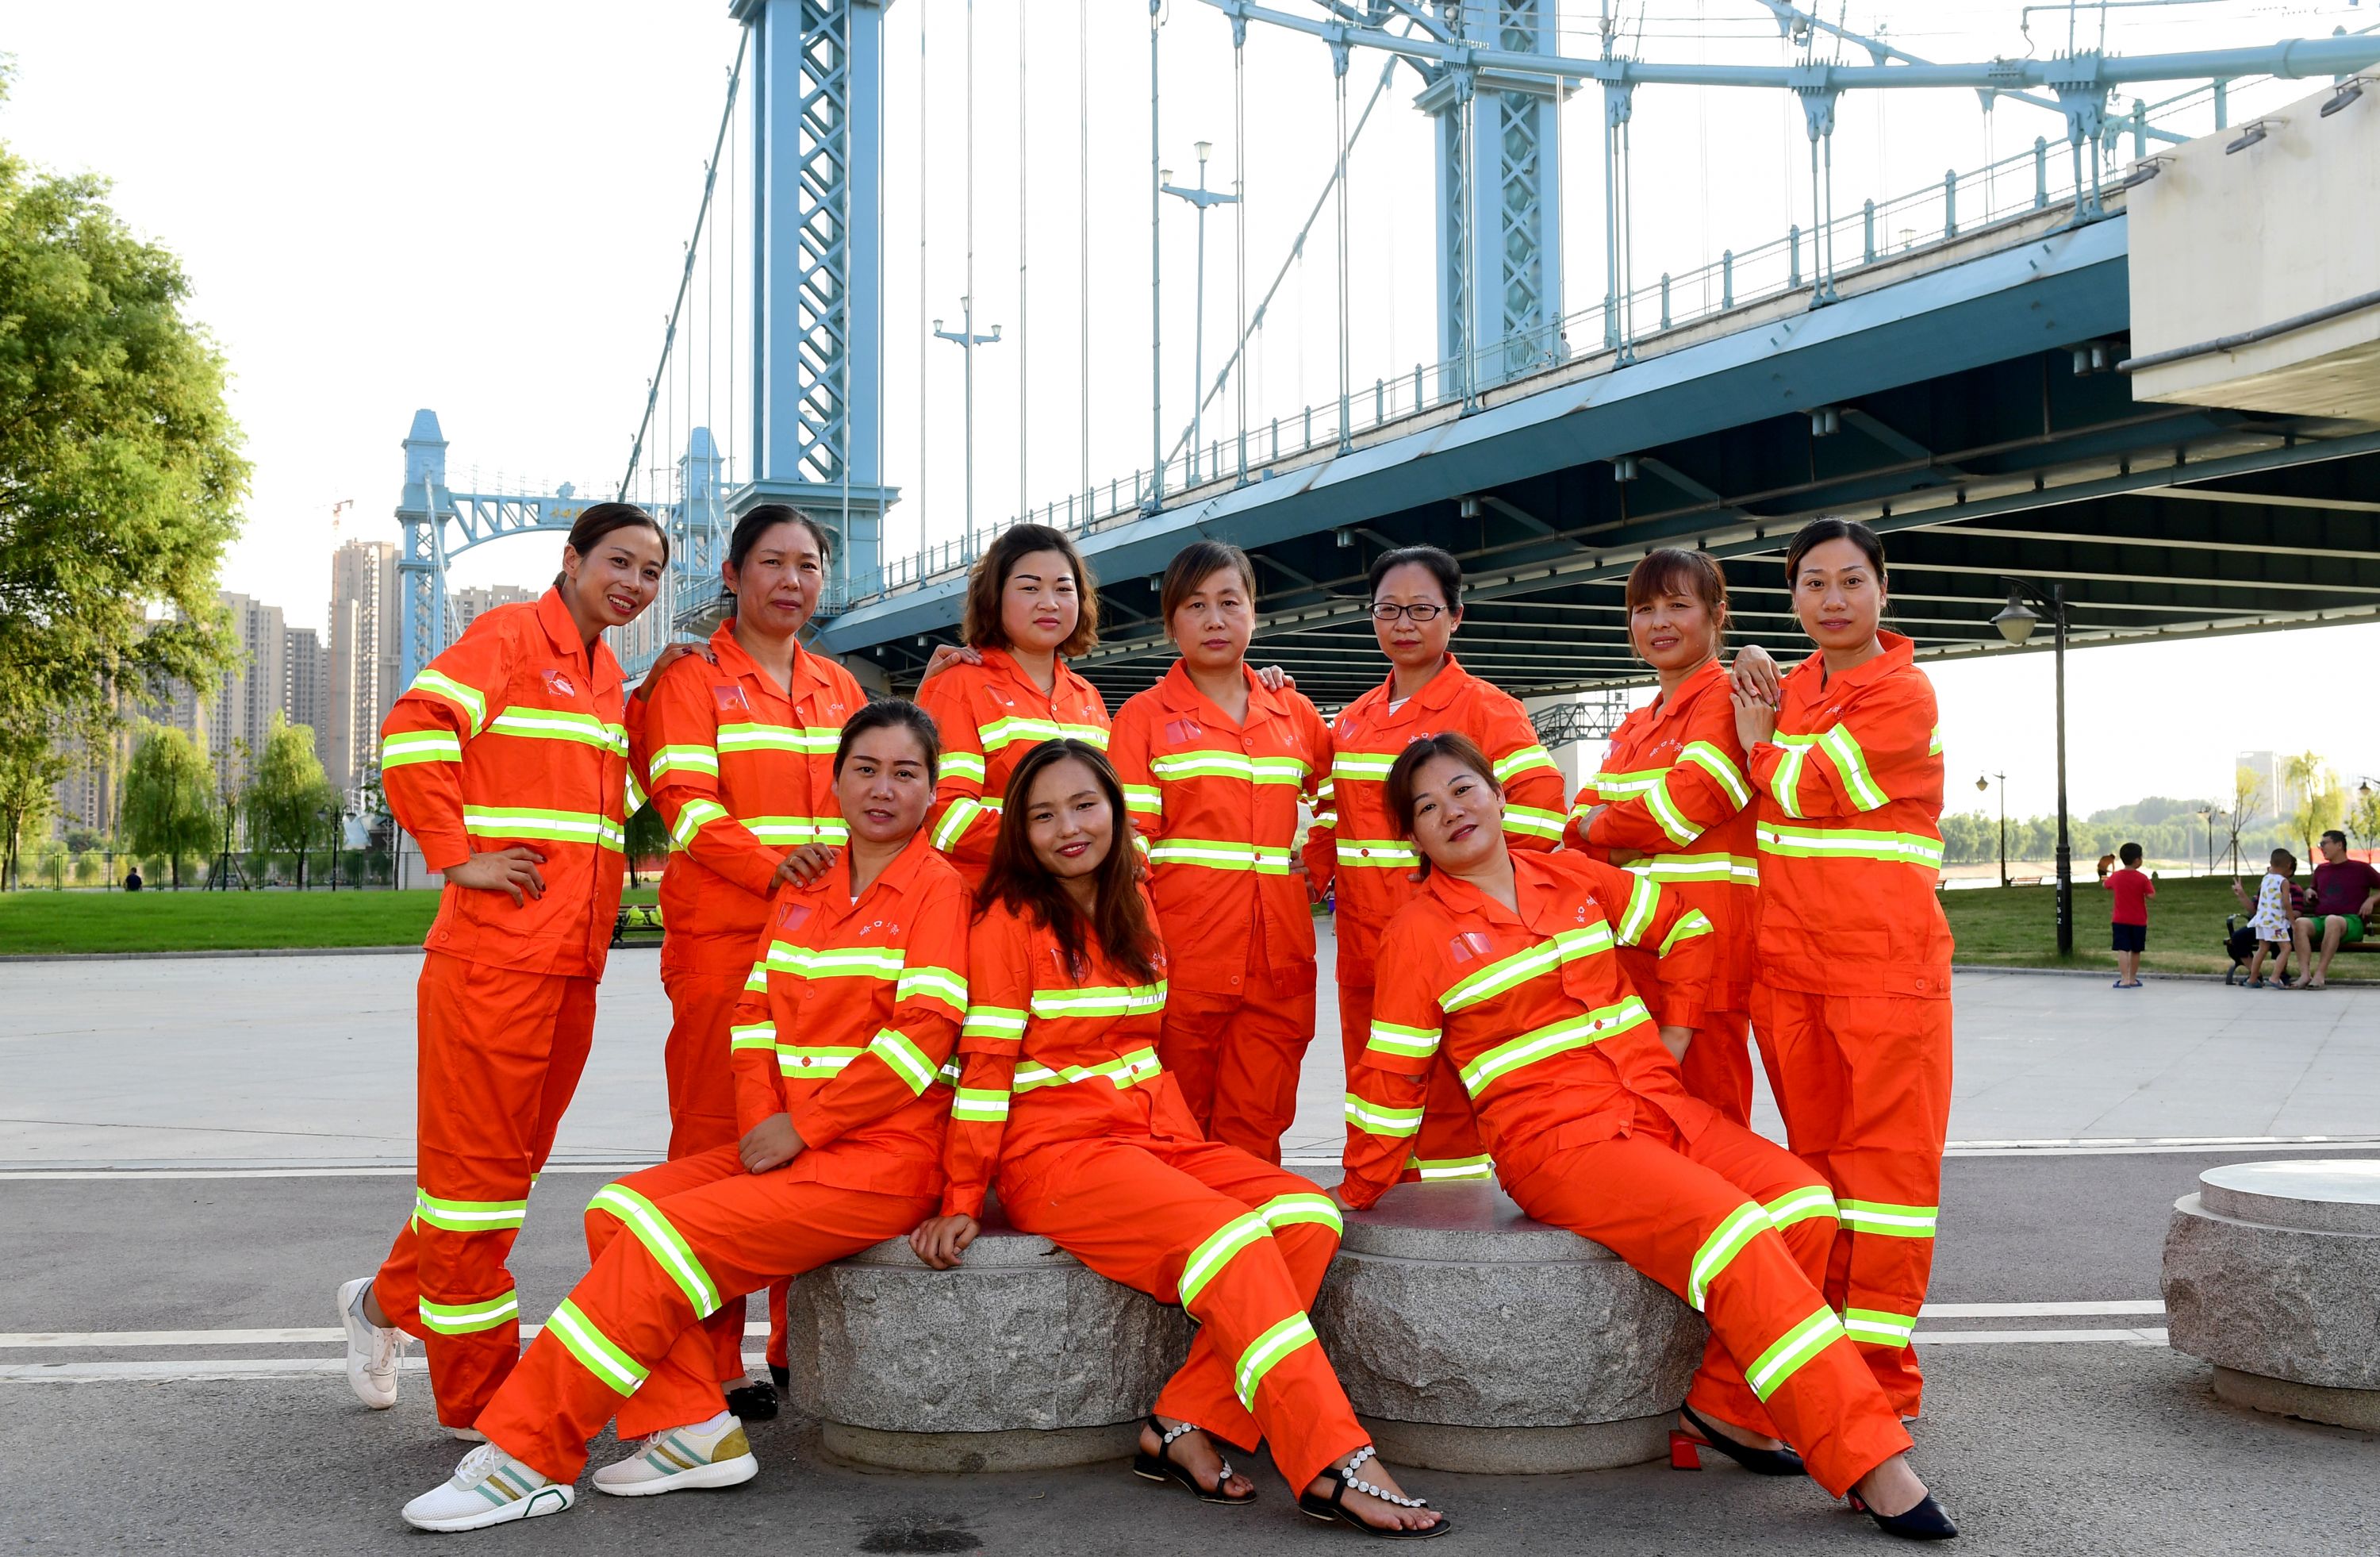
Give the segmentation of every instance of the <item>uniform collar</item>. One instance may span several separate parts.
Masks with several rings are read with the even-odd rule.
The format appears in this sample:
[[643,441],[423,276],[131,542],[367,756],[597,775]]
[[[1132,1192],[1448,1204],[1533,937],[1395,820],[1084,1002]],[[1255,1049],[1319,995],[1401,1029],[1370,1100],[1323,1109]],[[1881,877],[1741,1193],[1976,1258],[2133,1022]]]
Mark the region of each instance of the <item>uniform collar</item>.
[[1536,924],[1546,919],[1548,899],[1565,885],[1561,876],[1548,865],[1547,858],[1533,851],[1512,850],[1516,894],[1522,911],[1518,915],[1471,883],[1433,869],[1426,885],[1451,912],[1482,916],[1494,924],[1508,926],[1536,933]]
[[555,585],[540,594],[536,603],[537,617],[556,653],[573,658],[587,666],[596,692],[621,685],[622,678],[617,661],[600,634],[591,649],[581,637],[577,623]]
[[905,896],[933,849],[929,828],[922,826],[870,886],[859,904],[853,902],[851,853],[847,845],[839,850],[834,865],[813,882],[795,889],[798,896],[814,900],[817,909],[836,916],[856,912],[880,891],[895,896]]
[[734,617],[730,617],[714,629],[709,643],[721,668],[737,677],[749,680],[768,694],[797,703],[808,689],[825,685],[825,679],[816,653],[795,642],[795,652],[787,687],[781,689],[772,676],[745,650],[734,633]]
[[1043,699],[1053,706],[1062,699],[1079,696],[1075,685],[1088,686],[1079,675],[1073,672],[1064,656],[1054,656],[1052,690],[1045,697],[1038,686],[1005,648],[987,648],[980,651],[987,667],[1014,681],[1033,697]]
[[[1158,686],[1159,699],[1169,710],[1229,724],[1228,718],[1191,679],[1182,660],[1177,659]],[[1245,727],[1255,724],[1261,717],[1284,714],[1281,695],[1267,688],[1259,677],[1244,663],[1240,670],[1249,693],[1248,716]]]
[[1852,689],[1881,679],[1913,664],[1913,644],[1909,638],[1881,628],[1877,636],[1883,651],[1871,660],[1829,678],[1826,677],[1822,652],[1814,652],[1797,666],[1795,675],[1807,675],[1814,698],[1821,685],[1828,695]]
[[[1439,712],[1447,708],[1469,687],[1472,678],[1451,651],[1439,671],[1395,711],[1398,717],[1413,718],[1418,712]],[[1369,696],[1377,698],[1381,714],[1387,716],[1390,703],[1394,701],[1394,669]]]
[[1729,671],[1715,656],[1684,680],[1668,696],[1648,706],[1656,727],[1684,717],[1686,712],[1714,683],[1725,683],[1729,677]]

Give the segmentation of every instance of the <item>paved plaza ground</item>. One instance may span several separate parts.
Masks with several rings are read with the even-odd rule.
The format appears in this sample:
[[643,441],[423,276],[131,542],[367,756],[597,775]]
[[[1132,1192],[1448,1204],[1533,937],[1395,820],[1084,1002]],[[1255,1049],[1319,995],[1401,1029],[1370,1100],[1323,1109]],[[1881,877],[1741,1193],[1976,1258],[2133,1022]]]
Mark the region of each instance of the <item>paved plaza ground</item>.
[[[370,1269],[410,1202],[413,955],[5,965],[0,979],[0,1452],[11,1468],[0,1549],[53,1551],[382,1551],[412,1548],[395,1507],[450,1469],[458,1449],[431,1427],[426,1376],[411,1373],[398,1408],[377,1417],[354,1403],[338,1374],[327,1294],[337,1280]],[[2093,979],[1991,972],[1959,979],[1957,1081],[1936,1283],[1919,1335],[1931,1382],[1918,1462],[1968,1531],[1964,1551],[2046,1552],[2372,1551],[2380,1524],[2380,1438],[2246,1413],[2213,1398],[2205,1367],[2164,1346],[2156,1261],[2171,1204],[2209,1164],[2267,1156],[2380,1156],[2380,990],[2276,994],[2178,980],[2119,993]],[[874,1475],[821,1461],[810,1424],[791,1417],[755,1430],[764,1474],[746,1490],[628,1503],[588,1495],[573,1514],[476,1537],[484,1550],[607,1552],[661,1541],[678,1551],[1142,1552],[1338,1551],[1357,1537],[1303,1525],[1276,1479],[1255,1510],[1218,1511],[1135,1481],[1118,1466],[976,1478]],[[1658,1466],[1558,1478],[1415,1477],[1462,1525],[1443,1551],[1767,1552],[1877,1550],[1882,1539],[1803,1484],[1764,1482],[1725,1467],[1689,1478]],[[603,991],[596,1052],[514,1258],[526,1317],[548,1313],[583,1266],[577,1211],[616,1167],[655,1158],[663,1137],[658,1048],[667,1020],[650,949],[618,953]],[[1289,1153],[1318,1178],[1335,1174],[1341,1081],[1334,1040],[1314,1049]]]

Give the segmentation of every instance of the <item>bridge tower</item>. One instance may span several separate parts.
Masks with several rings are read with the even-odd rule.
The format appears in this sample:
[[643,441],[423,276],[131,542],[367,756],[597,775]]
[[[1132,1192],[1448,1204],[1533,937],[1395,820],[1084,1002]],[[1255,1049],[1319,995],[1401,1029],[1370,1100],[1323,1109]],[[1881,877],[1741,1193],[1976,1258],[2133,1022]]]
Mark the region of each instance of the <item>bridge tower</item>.
[[881,205],[884,13],[891,0],[732,0],[731,15],[747,27],[753,65],[751,125],[754,207],[751,476],[727,496],[734,517],[767,501],[795,504],[834,530],[833,572],[824,609],[836,610],[856,586],[865,590],[880,571],[882,519],[899,492],[883,484]]
[[[1439,357],[1458,377],[1444,388],[1465,396],[1568,355],[1559,335],[1561,315],[1560,103],[1572,88],[1560,78],[1487,68],[1459,60],[1447,66],[1415,103],[1436,118],[1436,241]],[[1511,53],[1559,55],[1555,0],[1469,1],[1442,7],[1442,25],[1458,43]]]

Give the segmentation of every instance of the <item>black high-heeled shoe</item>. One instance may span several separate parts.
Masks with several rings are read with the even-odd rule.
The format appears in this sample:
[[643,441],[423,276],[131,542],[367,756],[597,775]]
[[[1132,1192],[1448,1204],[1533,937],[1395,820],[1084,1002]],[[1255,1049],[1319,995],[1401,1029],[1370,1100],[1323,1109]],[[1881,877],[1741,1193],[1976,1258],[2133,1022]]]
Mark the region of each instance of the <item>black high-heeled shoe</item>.
[[1717,1429],[1687,1405],[1682,1405],[1680,1413],[1701,1437],[1697,1438],[1672,1429],[1670,1435],[1670,1465],[1674,1469],[1699,1470],[1699,1450],[1706,1447],[1717,1450],[1754,1474],[1774,1477],[1795,1477],[1806,1475],[1806,1466],[1801,1456],[1790,1447],[1769,1450],[1741,1444]]
[[1887,1534],[1901,1539],[1915,1540],[1942,1540],[1955,1538],[1961,1533],[1947,1513],[1929,1492],[1919,1503],[1899,1514],[1888,1515],[1870,1507],[1853,1491],[1847,1495],[1852,1509],[1866,1514]]

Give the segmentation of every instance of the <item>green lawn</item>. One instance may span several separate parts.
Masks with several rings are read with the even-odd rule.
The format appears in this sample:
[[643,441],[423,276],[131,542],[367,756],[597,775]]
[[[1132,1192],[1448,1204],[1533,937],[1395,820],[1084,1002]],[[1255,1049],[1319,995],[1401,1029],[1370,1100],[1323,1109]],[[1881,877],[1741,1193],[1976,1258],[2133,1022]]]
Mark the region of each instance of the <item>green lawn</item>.
[[[2086,868],[2074,888],[2075,954],[2061,961],[2055,952],[2055,890],[2048,885],[1946,891],[1940,896],[1957,942],[1956,960],[1962,964],[2053,967],[2114,968],[2108,929],[2109,896]],[[2149,947],[2143,959],[2143,971],[2222,973],[2231,965],[2222,947],[2225,915],[2239,911],[2226,877],[2163,878],[2150,905]],[[2334,960],[2332,977],[2345,982],[2380,980],[2380,956],[2343,954]]]
[[[437,909],[439,893],[421,890],[208,893],[192,890],[23,892],[0,894],[0,955],[400,945],[420,943]],[[650,884],[627,894],[627,901],[652,902],[655,890]]]

